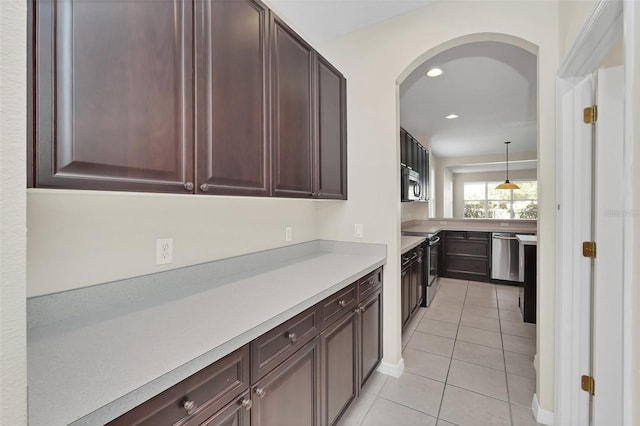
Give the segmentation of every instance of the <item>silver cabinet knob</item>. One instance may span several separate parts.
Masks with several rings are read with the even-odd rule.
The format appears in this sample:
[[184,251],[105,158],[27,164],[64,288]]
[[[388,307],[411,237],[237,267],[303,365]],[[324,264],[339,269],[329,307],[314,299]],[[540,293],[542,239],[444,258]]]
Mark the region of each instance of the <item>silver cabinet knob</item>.
[[361,308],[357,307],[356,308],[354,311],[355,315],[356,314],[360,313],[360,309]]
[[288,332],[287,334],[287,338],[293,343],[294,343],[298,340],[298,336],[293,332]]
[[187,414],[190,415],[196,410],[198,406],[197,406],[196,402],[189,400],[185,402],[184,401],[183,407],[186,411]]
[[256,395],[260,398],[263,398],[266,394],[266,390],[262,388],[256,388],[255,391]]
[[241,403],[242,408],[243,408],[247,411],[248,411],[252,408],[252,404],[253,404],[251,399],[243,399]]
[[361,313],[365,311],[367,309],[363,306],[360,306],[359,308],[359,312]]
[[205,183],[201,184],[200,187],[201,191],[206,192],[210,191],[209,190],[209,185]]
[[338,304],[341,307],[345,307],[346,305],[347,304],[345,300],[340,300],[339,299]]
[[184,184],[184,188],[188,191],[192,191],[194,188],[194,184],[191,182],[187,182]]

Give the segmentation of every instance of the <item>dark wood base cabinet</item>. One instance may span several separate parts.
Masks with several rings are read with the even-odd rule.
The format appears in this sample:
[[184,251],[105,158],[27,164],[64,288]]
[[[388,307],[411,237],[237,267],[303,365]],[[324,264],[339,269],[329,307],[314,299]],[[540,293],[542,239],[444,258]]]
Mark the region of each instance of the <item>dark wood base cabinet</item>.
[[334,425],[360,393],[362,387],[380,363],[382,356],[382,267],[371,273],[312,307],[265,333],[253,341],[114,420],[108,425],[189,426],[199,425],[220,426],[307,426]]
[[423,262],[424,248],[420,246],[409,251],[401,256],[401,305],[402,325],[403,331],[410,321],[412,317],[420,306],[424,297],[424,267]]
[[444,231],[445,235],[443,249],[444,254],[443,277],[466,280],[489,282],[491,278],[491,234],[487,232],[455,231]]
[[524,322],[532,323],[536,324],[536,319],[537,279],[537,273],[536,269],[537,255],[537,245],[524,245],[524,282],[520,284],[519,293],[519,306]]

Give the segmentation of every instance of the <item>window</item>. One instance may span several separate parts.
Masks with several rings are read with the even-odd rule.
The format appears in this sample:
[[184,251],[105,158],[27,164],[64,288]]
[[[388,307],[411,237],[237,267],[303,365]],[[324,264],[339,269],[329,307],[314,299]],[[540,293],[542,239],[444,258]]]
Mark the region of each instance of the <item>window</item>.
[[517,219],[537,219],[537,181],[520,181],[515,183],[521,188],[518,190],[499,190],[494,188],[502,182],[472,182],[464,184],[464,218]]

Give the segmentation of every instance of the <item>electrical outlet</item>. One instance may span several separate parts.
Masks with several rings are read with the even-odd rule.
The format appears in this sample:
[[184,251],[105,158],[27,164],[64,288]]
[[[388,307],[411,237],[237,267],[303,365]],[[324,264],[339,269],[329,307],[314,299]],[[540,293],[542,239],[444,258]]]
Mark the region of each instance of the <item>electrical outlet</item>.
[[363,224],[355,224],[354,233],[354,237],[357,238],[363,238]]
[[156,239],[156,265],[167,264],[172,263],[172,256],[173,242],[172,238],[165,238],[161,239]]
[[448,222],[446,221],[440,221],[440,225],[447,225]]
[[285,227],[285,241],[288,241],[286,242],[292,241],[292,236],[293,228],[288,226],[289,227]]
[[501,224],[500,222],[500,226],[504,227],[508,227],[509,225],[509,223],[502,222]]

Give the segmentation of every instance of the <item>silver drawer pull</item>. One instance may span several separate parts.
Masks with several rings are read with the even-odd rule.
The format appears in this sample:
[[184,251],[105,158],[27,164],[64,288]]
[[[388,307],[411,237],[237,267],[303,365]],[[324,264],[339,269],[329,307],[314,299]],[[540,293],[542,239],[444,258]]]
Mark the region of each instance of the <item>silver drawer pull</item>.
[[346,305],[347,304],[345,300],[339,300],[338,303],[339,306],[344,308]]
[[251,399],[243,399],[241,403],[242,408],[243,408],[247,411],[248,411],[252,408],[252,404],[253,404]]
[[195,412],[198,407],[196,402],[189,400],[184,402],[183,407],[186,411],[187,415],[191,415],[194,411]]
[[262,388],[256,388],[255,391],[256,395],[260,398],[263,398],[266,394],[266,390]]
[[294,343],[298,340],[298,336],[293,332],[288,332],[286,336],[292,343]]

